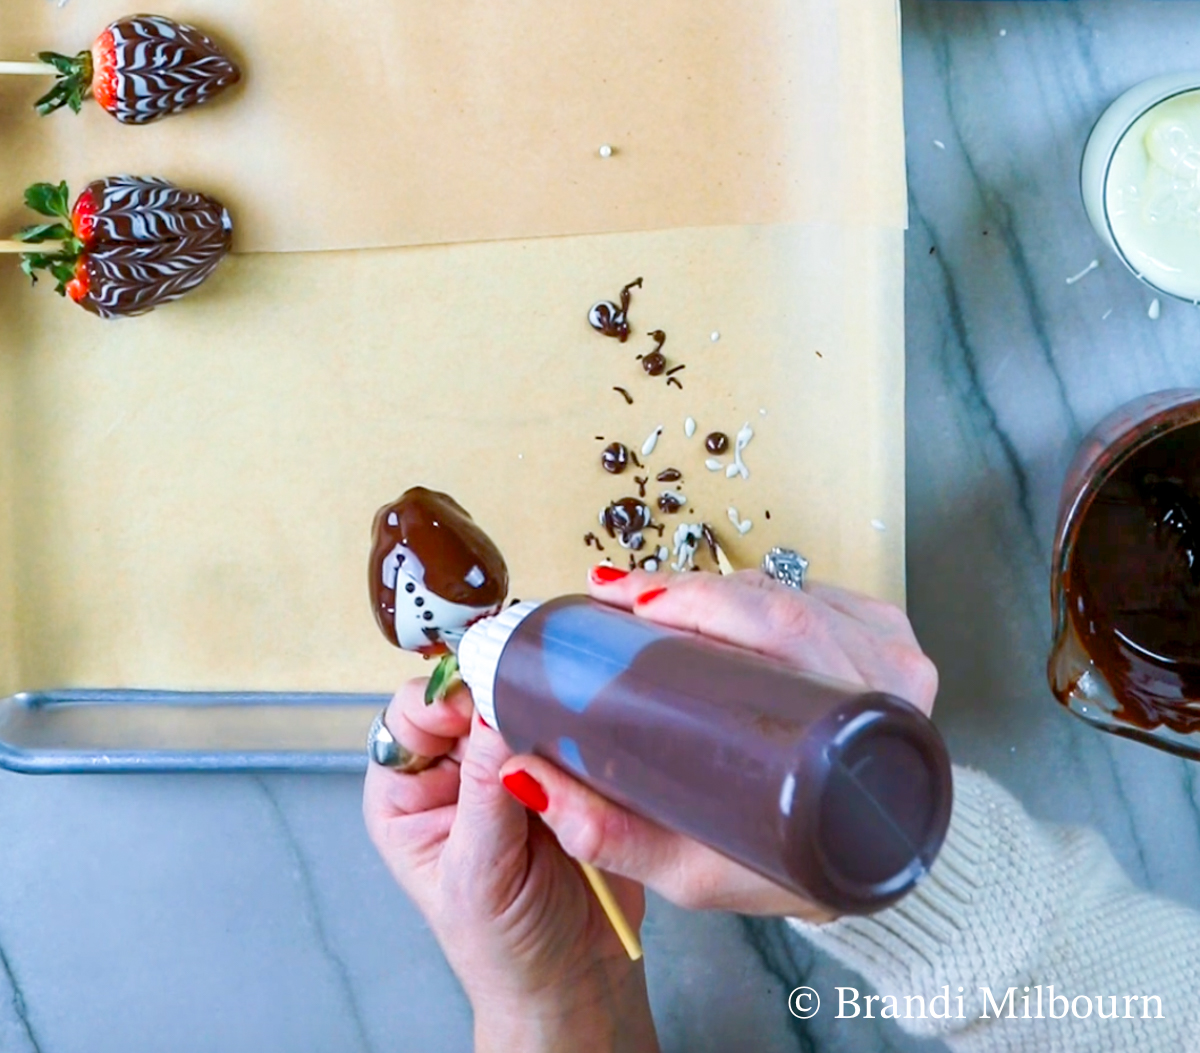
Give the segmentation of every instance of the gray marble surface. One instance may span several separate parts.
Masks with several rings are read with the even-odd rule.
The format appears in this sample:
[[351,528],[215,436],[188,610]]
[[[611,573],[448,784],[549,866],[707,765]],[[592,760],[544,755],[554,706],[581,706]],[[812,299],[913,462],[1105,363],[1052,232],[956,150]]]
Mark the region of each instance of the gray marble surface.
[[[1200,383],[1200,314],[1169,301],[1156,322],[1146,316],[1152,296],[1103,251],[1080,206],[1075,175],[1088,129],[1108,101],[1142,77],[1195,65],[1200,3],[1133,0],[1003,3],[906,0],[904,43],[911,207],[908,243],[909,565],[912,616],[944,679],[937,717],[957,760],[980,766],[1016,792],[1039,817],[1099,826],[1136,881],[1200,908],[1200,809],[1194,769],[1170,756],[1095,733],[1051,702],[1042,673],[1048,641],[1047,567],[1060,479],[1077,440],[1105,412],[1145,390]],[[383,870],[362,831],[358,779],[337,777],[27,777],[0,775],[0,1049],[17,1053],[189,1051],[456,1051],[469,1049],[469,1011],[432,938]],[[888,1027],[837,1025],[826,1014],[805,1025],[786,1014],[785,993],[804,981],[828,993],[849,974],[784,937],[776,924],[688,914],[655,901],[645,931],[653,998],[665,1049],[677,1053],[929,1050]],[[1095,257],[1102,266],[1074,285],[1065,282]]]

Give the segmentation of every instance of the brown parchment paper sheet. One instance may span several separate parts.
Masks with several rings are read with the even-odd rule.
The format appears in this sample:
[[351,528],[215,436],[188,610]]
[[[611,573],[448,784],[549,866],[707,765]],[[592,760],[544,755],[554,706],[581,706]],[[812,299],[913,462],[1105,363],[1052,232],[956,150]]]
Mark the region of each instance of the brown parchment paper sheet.
[[[810,221],[903,226],[906,214],[898,16],[896,0],[698,0],[664,3],[624,0],[590,3],[393,0],[155,0],[153,11],[201,26],[244,63],[246,81],[209,106],[144,127],[124,127],[89,102],[82,114],[38,118],[29,106],[49,81],[21,76],[0,77],[0,237],[32,219],[20,208],[21,190],[33,181],[67,179],[75,190],[94,177],[124,173],[158,175],[219,196],[235,214],[237,251],[343,249],[710,225]],[[22,61],[43,48],[73,53],[87,46],[107,23],[138,8],[128,0],[73,0],[64,7],[38,0],[8,0],[0,13],[0,58]],[[604,142],[616,150],[608,160],[597,155]]]
[[[658,423],[667,428],[649,465],[680,467],[691,507],[714,522],[736,565],[753,566],[772,543],[792,543],[812,558],[814,575],[896,600],[904,598],[902,231],[892,228],[795,225],[716,228],[362,252],[234,257],[195,295],[141,318],[104,324],[41,287],[30,292],[14,266],[0,272],[0,428],[5,429],[0,468],[0,622],[3,690],[58,686],[390,690],[403,676],[429,668],[387,645],[370,616],[364,575],[372,513],[411,484],[421,483],[453,492],[503,547],[514,575],[512,595],[527,599],[582,589],[594,553],[580,541],[605,502],[633,491],[631,475],[610,477],[599,468],[600,435],[637,447]],[[630,312],[635,334],[625,346],[590,330],[588,306],[639,274],[646,278]],[[732,434],[748,419],[758,432],[746,452],[749,481],[706,472],[701,438],[713,428]],[[659,326],[668,332],[667,357],[686,364],[683,392],[645,376],[632,356],[653,346],[644,333]],[[739,538],[724,515],[731,503],[755,526]],[[700,427],[690,442],[682,429],[689,413]],[[610,389],[616,383],[634,393],[633,407]]]

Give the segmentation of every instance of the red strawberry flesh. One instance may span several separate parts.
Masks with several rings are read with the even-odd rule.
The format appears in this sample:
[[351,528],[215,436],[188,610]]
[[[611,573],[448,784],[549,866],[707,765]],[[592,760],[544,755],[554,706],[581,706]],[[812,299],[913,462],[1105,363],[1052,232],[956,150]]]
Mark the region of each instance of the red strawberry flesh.
[[76,237],[86,246],[92,242],[95,232],[97,205],[90,186],[80,194],[72,209],[71,216],[72,229]]
[[97,39],[91,48],[92,60],[92,70],[91,93],[99,105],[108,112],[113,113],[118,105],[118,83],[116,50],[112,28],[107,28]]

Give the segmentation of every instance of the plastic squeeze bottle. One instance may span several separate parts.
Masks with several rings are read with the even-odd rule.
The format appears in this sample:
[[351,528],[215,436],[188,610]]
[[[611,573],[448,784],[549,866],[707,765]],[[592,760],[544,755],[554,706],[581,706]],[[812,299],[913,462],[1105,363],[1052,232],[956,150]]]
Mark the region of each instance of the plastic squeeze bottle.
[[603,795],[670,829],[689,835],[798,894],[841,913],[866,913],[882,908],[904,894],[926,873],[945,839],[953,793],[949,761],[939,733],[914,707],[890,695],[797,672],[782,663],[698,636],[659,626],[583,596],[566,596],[544,603],[521,602],[468,628],[458,645],[458,664],[481,715],[515,750],[547,757]]

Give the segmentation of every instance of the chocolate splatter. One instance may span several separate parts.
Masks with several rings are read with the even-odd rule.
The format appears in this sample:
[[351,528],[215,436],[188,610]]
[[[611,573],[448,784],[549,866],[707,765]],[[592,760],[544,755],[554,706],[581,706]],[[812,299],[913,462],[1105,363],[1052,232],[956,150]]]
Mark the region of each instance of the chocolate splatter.
[[[600,514],[600,523],[612,538],[616,538],[623,547],[636,551],[640,550],[644,545],[643,531],[658,525],[653,523],[651,510],[644,502],[633,497],[624,497],[609,504]],[[659,525],[660,534],[662,529]]]
[[618,386],[614,386],[612,390],[622,395],[628,405],[632,405],[634,402],[633,398],[629,392],[625,388]]
[[614,475],[622,473],[629,464],[629,451],[623,443],[613,442],[605,448],[601,455],[601,463],[604,470]]
[[603,335],[613,337],[624,343],[629,337],[628,310],[630,305],[632,288],[642,286],[643,278],[639,277],[622,288],[620,295],[620,307],[610,301],[600,301],[593,305],[588,314],[588,319],[591,326]]
[[651,376],[656,376],[660,375],[664,372],[666,365],[666,359],[660,352],[656,351],[645,356],[642,360],[642,365],[645,372]]
[[708,452],[715,455],[719,455],[727,450],[729,443],[727,435],[721,432],[712,432],[705,438],[705,447]]
[[672,467],[668,467],[659,472],[656,477],[656,481],[661,482],[675,482],[682,479],[682,473],[677,469]]

